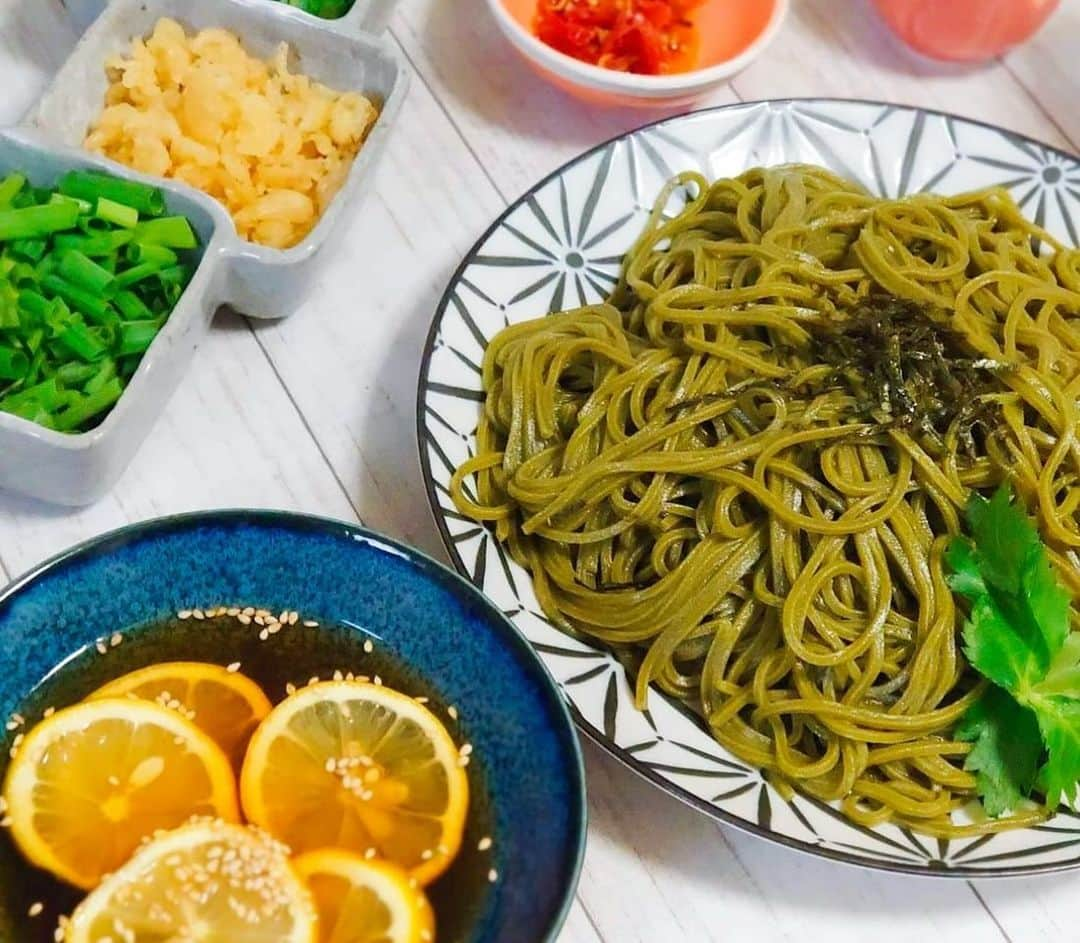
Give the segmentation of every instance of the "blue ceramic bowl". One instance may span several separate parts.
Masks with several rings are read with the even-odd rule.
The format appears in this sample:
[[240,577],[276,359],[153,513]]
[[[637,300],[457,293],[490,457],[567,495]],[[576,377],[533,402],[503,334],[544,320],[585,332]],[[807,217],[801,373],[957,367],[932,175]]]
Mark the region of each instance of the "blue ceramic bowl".
[[[537,943],[554,940],[568,909],[580,870],[585,836],[584,778],[579,747],[564,701],[541,663],[501,613],[472,586],[446,568],[404,546],[349,524],[285,513],[234,511],[179,516],[132,526],[88,542],[42,565],[0,594],[0,735],[4,737],[0,777],[12,736],[1,724],[54,667],[99,638],[123,631],[126,669],[159,660],[213,657],[214,633],[159,628],[179,611],[223,603],[300,611],[354,647],[358,637],[375,638],[378,649],[459,710],[461,737],[475,746],[470,772],[474,801],[462,855],[431,891],[439,921],[439,943]],[[40,876],[22,861],[6,834],[0,834],[0,940],[51,940],[56,914],[31,920],[26,913]],[[273,644],[288,637],[284,632],[264,644],[238,624],[221,658],[281,659],[287,668],[304,656]],[[72,701],[96,687],[93,661],[75,678]],[[481,853],[476,839],[490,832],[494,847]],[[494,884],[487,879],[491,867],[500,875]]]

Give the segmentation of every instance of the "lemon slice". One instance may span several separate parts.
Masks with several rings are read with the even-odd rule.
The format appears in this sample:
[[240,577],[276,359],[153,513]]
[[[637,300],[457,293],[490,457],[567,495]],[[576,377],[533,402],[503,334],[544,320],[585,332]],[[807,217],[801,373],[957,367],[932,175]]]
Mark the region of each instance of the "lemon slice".
[[191,662],[174,662],[156,664],[123,676],[107,684],[91,695],[89,699],[132,697],[153,701],[177,710],[203,730],[225,751],[238,774],[251,734],[271,709],[271,703],[258,685],[246,676],[214,664]]
[[229,943],[311,943],[317,940],[317,915],[310,893],[288,862],[287,849],[255,829],[216,821],[200,821],[161,835],[143,846],[126,865],[109,877],[78,906],[66,927],[64,943],[159,943],[184,940]]
[[241,776],[241,799],[247,818],[298,852],[335,847],[388,860],[404,868],[423,885],[431,882],[448,867],[461,844],[469,798],[468,784],[454,741],[436,716],[412,698],[384,687],[360,682],[341,681],[311,685],[283,701],[267,716],[252,738]]
[[210,815],[233,821],[238,820],[235,777],[224,753],[206,734],[176,712],[150,702],[128,699],[104,699],[82,703],[57,713],[30,730],[8,769],[3,793],[15,843],[30,861],[80,888],[91,889],[130,857],[143,839],[158,830],[178,827],[194,815]]
[[407,874],[396,866],[387,862],[364,859],[355,853],[334,849],[308,852],[295,860],[294,866],[312,893],[319,915],[319,943],[428,943],[434,939],[434,916],[426,897]]

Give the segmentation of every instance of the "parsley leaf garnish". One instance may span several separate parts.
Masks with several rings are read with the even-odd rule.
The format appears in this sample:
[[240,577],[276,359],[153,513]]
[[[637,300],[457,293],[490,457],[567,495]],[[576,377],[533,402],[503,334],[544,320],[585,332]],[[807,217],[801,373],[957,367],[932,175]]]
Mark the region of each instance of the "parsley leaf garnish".
[[963,630],[964,651],[971,665],[993,684],[962,719],[955,736],[974,743],[964,767],[976,774],[977,787],[987,813],[996,816],[1013,809],[1038,786],[1045,792],[1047,806],[1053,807],[1064,797],[1070,804],[1075,801],[1080,773],[1080,636],[1069,632],[1070,597],[1057,580],[1036,528],[1005,486],[989,500],[973,494],[965,511],[971,538],[955,538],[947,549],[951,588],[970,602],[970,613]]

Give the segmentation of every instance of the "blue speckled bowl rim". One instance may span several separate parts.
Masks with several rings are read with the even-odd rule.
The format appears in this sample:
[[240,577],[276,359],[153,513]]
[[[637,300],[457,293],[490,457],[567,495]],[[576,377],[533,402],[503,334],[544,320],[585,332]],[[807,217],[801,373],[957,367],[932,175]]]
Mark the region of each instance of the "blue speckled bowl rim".
[[568,771],[574,781],[570,791],[575,805],[569,817],[571,831],[576,833],[572,843],[570,863],[560,903],[549,926],[535,939],[536,943],[555,943],[573,902],[583,867],[587,833],[588,811],[583,754],[570,709],[544,663],[506,617],[483,593],[449,566],[398,540],[355,523],[320,516],[283,510],[236,508],[190,512],[153,518],[114,529],[78,543],[32,567],[0,590],[0,609],[29,586],[63,567],[141,540],[207,526],[244,524],[248,526],[286,529],[298,534],[313,533],[344,539],[347,546],[359,537],[366,545],[382,551],[395,550],[428,577],[442,583],[449,591],[477,602],[500,633],[505,645],[520,657],[524,671],[533,673],[552,706],[554,717],[561,722],[560,739],[565,743]]

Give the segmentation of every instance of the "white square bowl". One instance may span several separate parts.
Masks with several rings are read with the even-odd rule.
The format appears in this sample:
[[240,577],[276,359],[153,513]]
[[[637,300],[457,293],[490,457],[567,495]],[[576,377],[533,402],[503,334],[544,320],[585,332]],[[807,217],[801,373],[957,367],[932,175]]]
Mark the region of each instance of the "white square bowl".
[[[408,75],[388,41],[361,33],[351,36],[293,8],[267,0],[114,0],[91,26],[21,128],[0,132],[0,175],[10,170],[24,171],[36,185],[51,185],[67,169],[88,167],[158,186],[165,192],[170,212],[189,216],[203,243],[202,258],[193,278],[117,404],[99,426],[86,433],[66,435],[0,412],[0,488],[71,507],[92,503],[109,491],[127,466],[183,376],[217,309],[224,303],[251,317],[280,318],[293,312],[316,276],[319,253],[344,215],[355,211],[371,186],[372,175],[407,90]],[[268,58],[284,40],[295,54],[295,68],[337,90],[361,92],[381,102],[381,111],[343,186],[308,237],[290,250],[276,250],[239,239],[228,212],[213,198],[179,182],[144,175],[80,149],[88,129],[102,109],[108,83],[104,63],[110,56],[126,50],[132,37],[149,34],[158,20],[168,15],[193,30],[219,26],[234,32],[251,53]]]

